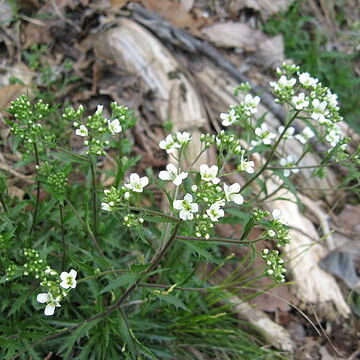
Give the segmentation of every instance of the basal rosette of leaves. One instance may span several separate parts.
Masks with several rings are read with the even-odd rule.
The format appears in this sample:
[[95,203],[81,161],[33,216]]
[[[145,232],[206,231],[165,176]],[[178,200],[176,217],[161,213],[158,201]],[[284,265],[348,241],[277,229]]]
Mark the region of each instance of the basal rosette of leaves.
[[[238,359],[266,358],[281,359],[281,354],[250,345],[254,343],[237,328],[229,306],[215,307],[215,303],[227,296],[231,284],[214,285],[209,277],[200,279],[197,270],[202,263],[214,264],[218,270],[227,262],[237,266],[242,260],[224,254],[219,245],[248,246],[251,253],[263,260],[263,268],[257,269],[259,276],[267,276],[279,283],[287,281],[286,262],[281,249],[291,241],[285,215],[278,208],[271,213],[260,209],[265,200],[276,195],[252,191],[252,182],[263,187],[262,176],[266,170],[282,179],[281,188],[295,189],[291,181],[301,170],[299,163],[316,141],[327,145],[328,150],[320,164],[314,166],[313,176],[321,176],[319,169],[338,163],[352,167],[359,163],[359,151],[351,155],[346,152],[347,139],[342,136],[338,123],[341,119],[335,94],[297,67],[284,64],[278,71],[279,80],[271,83],[277,102],[285,104],[288,114],[284,125],[275,131],[268,128],[263,119],[255,119],[260,98],[250,94],[219,117],[224,127],[218,134],[203,134],[200,139],[201,149],[193,163],[184,169],[183,163],[193,139],[192,134],[186,131],[169,134],[158,144],[170,160],[165,168],[139,175],[135,169],[139,159],[132,156],[128,132],[135,123],[134,115],[127,107],[113,102],[108,116],[100,104],[92,115],[82,106],[65,108],[61,121],[66,121],[69,135],[83,140],[84,150],[77,152],[51,135],[52,130],[44,120],[54,109],[40,101],[34,104],[24,95],[11,103],[7,122],[13,135],[12,144],[14,151],[22,152],[26,164],[32,163],[36,174],[30,198],[21,201],[10,197],[4,180],[0,183],[1,207],[0,241],[2,314],[1,358],[39,358],[53,350],[63,358],[86,359],[119,358],[130,359],[187,358],[181,343],[207,343],[206,354],[214,353]],[[104,188],[99,180],[103,171],[99,163],[110,155],[115,157],[116,168],[109,175],[114,177],[113,186]],[[217,224],[234,223],[241,224],[242,232],[238,238],[224,238],[217,235]],[[294,137],[303,148],[303,153],[298,159],[283,154],[283,143]],[[167,201],[167,211],[162,211],[152,198],[153,188],[160,189]],[[217,158],[213,163],[199,163],[200,156],[211,147],[216,150]],[[265,240],[274,248],[257,251],[255,244]],[[214,333],[221,348],[217,348],[205,336],[208,331]],[[300,133],[293,126],[296,119],[306,125]],[[235,174],[240,174],[245,181],[242,185],[231,180]],[[254,152],[260,154],[264,162],[256,164],[253,159]],[[243,84],[235,91],[249,91],[249,85]],[[40,200],[41,191],[47,195]],[[228,341],[229,335],[237,341]]]

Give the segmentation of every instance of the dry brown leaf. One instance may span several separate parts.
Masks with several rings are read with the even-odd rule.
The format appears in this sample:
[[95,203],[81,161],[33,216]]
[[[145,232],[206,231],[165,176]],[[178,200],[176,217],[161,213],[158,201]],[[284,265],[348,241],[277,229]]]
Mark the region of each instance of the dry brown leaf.
[[195,19],[189,14],[187,9],[182,2],[180,3],[175,1],[167,0],[139,0],[147,9],[156,13],[163,17],[177,27],[182,28],[196,29],[203,25],[201,21]]
[[111,4],[112,7],[116,10],[118,10],[125,6],[129,1],[130,0],[110,0]]
[[244,8],[249,8],[253,9],[261,14],[264,19],[265,19],[279,12],[283,12],[287,10],[290,5],[294,0],[232,0],[230,4],[230,10],[233,14],[237,14],[238,11]]
[[266,36],[260,31],[252,28],[249,25],[241,23],[228,21],[230,22],[216,23],[210,26],[203,28],[202,31],[213,44],[220,47],[231,48],[231,47],[238,48],[248,51],[254,51],[257,49],[259,42],[262,42]]
[[347,204],[344,209],[339,216],[339,219],[342,225],[350,230],[355,232],[360,233],[360,206],[358,205],[351,205]]
[[19,96],[25,91],[25,86],[24,86],[20,84],[10,84],[0,88],[0,111],[1,111],[7,108],[13,100],[14,100]]
[[255,54],[253,58],[254,63],[255,63],[263,68],[268,69],[272,69],[281,65],[285,61],[283,35],[278,35],[273,37],[267,37],[269,38],[264,37],[263,41],[260,41],[258,45],[258,49]]

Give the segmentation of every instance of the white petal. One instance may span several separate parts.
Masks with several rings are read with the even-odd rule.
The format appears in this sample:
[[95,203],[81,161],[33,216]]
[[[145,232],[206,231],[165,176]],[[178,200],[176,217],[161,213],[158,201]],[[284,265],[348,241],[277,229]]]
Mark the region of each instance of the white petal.
[[241,189],[241,188],[240,184],[236,183],[235,183],[231,185],[230,184],[229,191],[232,193],[238,193]]
[[68,289],[70,286],[68,282],[66,281],[68,280],[63,280],[60,284],[61,287],[65,289]]
[[77,275],[77,271],[73,269],[71,269],[69,273],[70,276],[74,279],[75,279]]
[[195,213],[198,212],[198,204],[194,203],[192,203],[191,206],[191,211]]
[[174,164],[170,163],[166,166],[166,168],[169,172],[177,174],[178,170],[176,166]]
[[134,173],[130,174],[130,183],[134,183],[139,181],[140,179],[139,175],[137,173]]
[[175,200],[174,202],[173,200],[173,205],[174,209],[179,210],[181,210],[183,206],[182,207],[182,202],[184,201],[180,200]]
[[62,272],[60,275],[60,279],[64,281],[65,279],[66,281],[66,279],[69,275],[69,273],[67,272]]
[[44,313],[46,316],[50,316],[54,314],[55,309],[55,305],[51,304],[48,304],[45,308]]
[[207,172],[209,169],[208,165],[204,164],[201,164],[200,167],[200,173],[201,175]]
[[216,165],[212,165],[214,166],[211,166],[209,170],[210,170],[210,174],[213,176],[216,176],[218,172],[218,167]]
[[184,197],[184,201],[185,200],[191,203],[193,200],[193,198],[191,194],[187,193]]
[[142,187],[144,187],[148,185],[149,181],[148,177],[144,176],[146,177],[142,177],[140,180],[140,183]]
[[244,201],[243,196],[239,194],[235,194],[233,197],[233,202],[236,204],[242,204]]
[[37,302],[41,303],[45,303],[49,301],[50,299],[50,297],[48,293],[41,293],[37,295]]
[[172,178],[169,172],[164,170],[162,171],[160,171],[159,176],[160,179],[165,181],[169,181],[173,179]]

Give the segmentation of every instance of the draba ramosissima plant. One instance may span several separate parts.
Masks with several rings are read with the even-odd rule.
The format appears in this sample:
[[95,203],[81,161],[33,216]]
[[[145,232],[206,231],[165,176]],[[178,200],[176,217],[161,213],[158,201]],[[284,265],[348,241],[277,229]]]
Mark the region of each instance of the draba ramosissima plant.
[[[167,134],[158,146],[170,158],[165,168],[139,175],[133,168],[138,159],[130,157],[129,142],[126,131],[135,125],[135,119],[128,107],[112,102],[110,114],[100,104],[90,116],[83,106],[65,108],[61,118],[68,123],[69,135],[83,139],[84,151],[76,152],[51,135],[51,129],[46,119],[54,110],[41,101],[34,104],[24,95],[12,103],[8,111],[13,116],[7,120],[13,135],[14,149],[25,151],[27,161],[35,160],[36,185],[35,199],[31,198],[22,206],[16,205],[2,189],[0,196],[4,225],[0,225],[0,248],[2,275],[1,282],[7,284],[18,284],[24,281],[29,287],[34,306],[38,307],[42,304],[46,316],[78,316],[80,320],[72,323],[64,331],[78,330],[119,310],[121,322],[128,332],[123,340],[130,352],[134,351],[132,347],[141,345],[127,319],[135,304],[151,304],[157,299],[179,307],[187,307],[176,295],[180,292],[178,267],[184,265],[176,252],[179,246],[188,246],[187,265],[191,270],[184,278],[195,283],[197,256],[204,256],[205,262],[215,259],[206,248],[214,249],[214,244],[234,244],[250,247],[253,254],[257,253],[255,243],[266,240],[279,249],[264,249],[257,254],[264,262],[263,276],[267,276],[278,282],[286,282],[286,264],[280,249],[291,241],[285,215],[278,209],[270,213],[259,208],[268,198],[276,198],[277,192],[284,187],[294,192],[293,177],[298,176],[302,168],[299,164],[305,154],[314,149],[314,144],[324,143],[328,149],[320,163],[314,166],[313,176],[322,176],[325,167],[337,163],[346,164],[359,163],[359,151],[352,155],[346,153],[347,139],[342,136],[337,122],[341,121],[336,95],[307,73],[301,73],[298,67],[284,64],[277,72],[280,79],[270,84],[278,103],[284,104],[287,114],[283,125],[276,129],[270,129],[261,118],[255,119],[260,98],[247,93],[250,89],[249,84],[241,84],[234,93],[246,92],[239,104],[230,106],[228,112],[220,114],[219,118],[224,128],[217,134],[202,134],[198,141],[187,131]],[[113,175],[113,186],[104,188],[98,181],[103,170],[98,166],[100,160],[106,158],[111,147],[115,148],[117,169],[106,175]],[[216,236],[216,224],[235,222],[243,227],[239,238],[225,238]],[[297,158],[284,152],[287,141],[298,141],[304,152]],[[165,211],[159,210],[158,204],[150,201],[156,186],[166,195]],[[270,195],[265,188],[263,176],[276,176],[281,185]],[[200,142],[200,154],[192,154],[193,163],[185,166],[188,151],[194,141]],[[201,155],[211,147],[215,150],[216,158],[212,163],[201,163]],[[144,288],[159,286],[148,280],[150,276],[166,283],[150,294],[142,292]],[[234,174],[240,174],[243,180],[242,184],[232,180]],[[262,161],[255,163],[252,157],[255,152],[261,155]],[[253,191],[250,185],[255,182],[262,191]],[[40,188],[48,195],[40,202]],[[171,261],[163,268],[159,268],[169,257]],[[75,300],[77,310],[71,310]],[[121,309],[127,304],[127,314]],[[254,227],[259,235],[254,238]],[[126,304],[130,297],[135,301]],[[53,337],[63,335],[61,331]],[[208,291],[214,288],[209,284]]]

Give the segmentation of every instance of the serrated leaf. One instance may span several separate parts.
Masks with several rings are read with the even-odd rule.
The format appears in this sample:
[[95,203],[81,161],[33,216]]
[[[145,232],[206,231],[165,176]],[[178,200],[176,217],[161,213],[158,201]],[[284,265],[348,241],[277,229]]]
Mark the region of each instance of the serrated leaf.
[[110,281],[108,285],[100,292],[101,294],[112,290],[118,288],[122,286],[126,286],[131,284],[135,282],[137,279],[139,275],[136,273],[129,273],[122,275],[118,278]]
[[160,295],[158,298],[162,301],[163,301],[176,307],[176,308],[180,308],[186,311],[190,311],[183,302],[182,300],[177,297],[173,295]]

